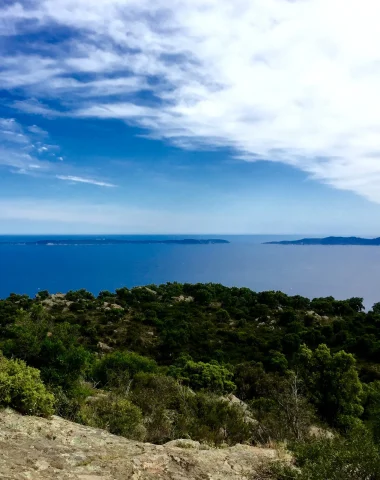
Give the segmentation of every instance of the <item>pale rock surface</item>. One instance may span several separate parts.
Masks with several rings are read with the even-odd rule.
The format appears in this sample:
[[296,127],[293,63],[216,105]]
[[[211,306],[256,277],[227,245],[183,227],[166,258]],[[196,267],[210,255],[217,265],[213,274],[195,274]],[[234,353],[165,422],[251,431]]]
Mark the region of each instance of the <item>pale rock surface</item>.
[[199,480],[262,480],[261,468],[277,457],[276,450],[239,445],[230,448],[216,449],[203,447],[199,443],[186,440],[178,440],[161,446],[131,441],[124,438],[112,435],[104,431],[76,424],[55,416],[49,419],[22,416],[8,409],[0,412],[0,478],[4,480],[26,479],[31,480]]

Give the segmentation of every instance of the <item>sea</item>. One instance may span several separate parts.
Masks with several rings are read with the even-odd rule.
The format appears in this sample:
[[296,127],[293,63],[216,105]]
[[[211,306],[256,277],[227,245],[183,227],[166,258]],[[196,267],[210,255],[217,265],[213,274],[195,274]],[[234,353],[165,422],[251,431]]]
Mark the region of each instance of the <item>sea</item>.
[[[84,288],[95,294],[102,290],[114,290],[124,286],[129,287],[170,282],[216,282],[228,286],[247,287],[255,291],[278,290],[291,295],[299,294],[310,298],[332,296],[338,299],[353,297],[363,297],[367,309],[380,300],[380,247],[368,246],[303,246],[264,245],[265,241],[297,239],[304,236],[247,235],[243,236],[209,235],[133,236],[98,235],[94,236],[42,235],[38,236],[0,236],[0,298],[6,298],[11,292],[33,296],[42,289],[54,293]],[[194,238],[198,239],[217,238],[228,240],[229,244],[190,245],[168,244],[71,245],[24,245],[5,244],[4,242],[27,242],[50,239],[71,239],[96,238],[137,240],[156,240]]]

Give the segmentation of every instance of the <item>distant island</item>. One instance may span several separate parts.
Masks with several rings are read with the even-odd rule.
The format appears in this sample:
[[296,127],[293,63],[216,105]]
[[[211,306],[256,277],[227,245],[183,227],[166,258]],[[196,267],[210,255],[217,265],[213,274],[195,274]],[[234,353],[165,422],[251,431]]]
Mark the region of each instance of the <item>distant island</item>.
[[145,240],[130,240],[103,238],[96,239],[92,238],[76,239],[48,239],[22,242],[20,241],[0,242],[0,244],[17,245],[21,245],[52,246],[75,245],[108,245],[131,244],[168,244],[191,245],[227,244],[229,244],[229,241],[222,239],[163,239],[151,240],[153,239]]
[[348,245],[371,246],[380,246],[380,237],[371,239],[362,238],[358,237],[339,237],[329,236],[331,237],[319,238],[306,238],[298,240],[290,240],[276,241],[264,242],[264,244],[291,245]]

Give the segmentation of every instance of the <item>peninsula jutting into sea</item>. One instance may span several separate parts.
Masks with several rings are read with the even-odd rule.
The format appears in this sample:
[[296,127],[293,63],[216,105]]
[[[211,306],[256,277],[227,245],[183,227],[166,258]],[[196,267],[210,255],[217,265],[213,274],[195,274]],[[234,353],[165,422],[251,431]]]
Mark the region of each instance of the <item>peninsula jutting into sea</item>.
[[70,239],[47,239],[31,241],[23,241],[25,242],[18,241],[0,242],[1,244],[16,245],[36,245],[40,246],[69,245],[108,245],[131,244],[168,244],[191,245],[229,244],[229,241],[222,239],[193,239],[189,238],[183,239],[153,239],[129,240],[123,239],[101,238],[72,238]]
[[380,237],[370,239],[357,237],[339,237],[329,236],[331,237],[319,238],[307,238],[296,240],[290,240],[276,241],[264,242],[264,244],[291,245],[347,245],[370,246],[380,246]]

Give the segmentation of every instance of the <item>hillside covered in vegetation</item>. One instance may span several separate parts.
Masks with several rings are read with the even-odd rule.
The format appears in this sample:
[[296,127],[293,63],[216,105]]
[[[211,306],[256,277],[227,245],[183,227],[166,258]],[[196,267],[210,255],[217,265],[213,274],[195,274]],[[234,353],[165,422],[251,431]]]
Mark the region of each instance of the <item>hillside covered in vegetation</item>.
[[128,438],[161,444],[179,438],[187,438],[216,446],[237,444],[270,445],[285,442],[294,452],[297,469],[277,471],[277,478],[320,479],[324,478],[373,479],[380,478],[380,315],[380,303],[365,313],[361,297],[338,301],[331,297],[311,300],[298,296],[288,296],[280,292],[254,292],[246,288],[228,288],[218,284],[169,284],[120,289],[113,293],[104,290],[96,297],[84,290],[52,295],[43,290],[34,298],[13,294],[0,302],[0,404],[13,407],[22,413],[47,416],[53,413],[82,424],[103,428]]

